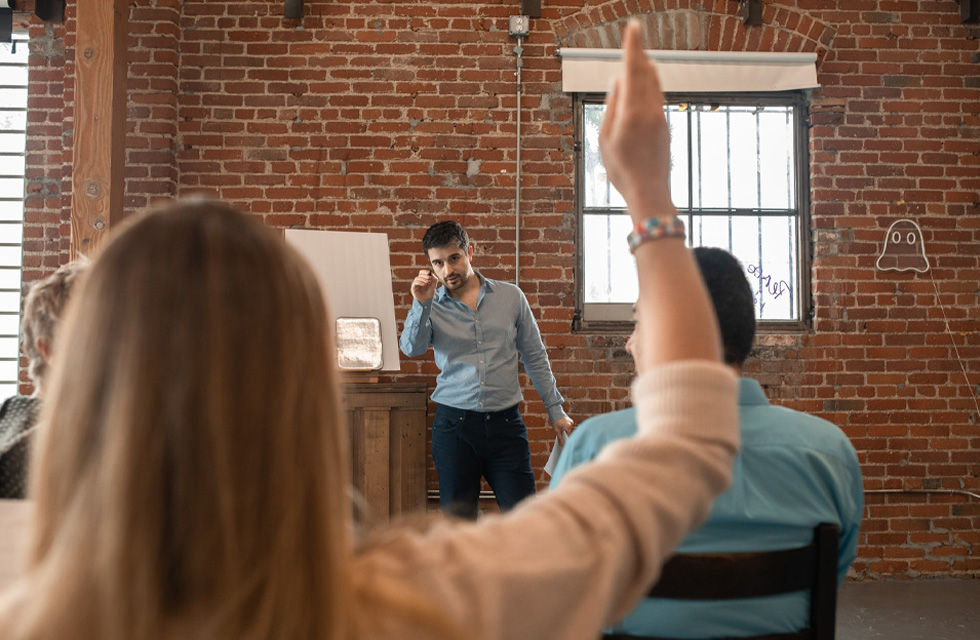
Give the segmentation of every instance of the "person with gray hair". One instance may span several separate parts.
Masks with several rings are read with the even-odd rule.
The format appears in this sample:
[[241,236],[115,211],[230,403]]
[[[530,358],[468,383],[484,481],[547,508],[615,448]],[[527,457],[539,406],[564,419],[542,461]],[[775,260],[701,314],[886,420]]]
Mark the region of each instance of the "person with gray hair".
[[74,261],[61,267],[48,277],[35,283],[26,297],[21,325],[21,343],[23,352],[28,360],[28,373],[34,386],[34,393],[30,396],[15,395],[5,400],[0,408],[0,498],[17,499],[24,498],[29,458],[29,449],[45,387],[46,376],[53,353],[57,328],[75,283],[85,266],[83,261]]

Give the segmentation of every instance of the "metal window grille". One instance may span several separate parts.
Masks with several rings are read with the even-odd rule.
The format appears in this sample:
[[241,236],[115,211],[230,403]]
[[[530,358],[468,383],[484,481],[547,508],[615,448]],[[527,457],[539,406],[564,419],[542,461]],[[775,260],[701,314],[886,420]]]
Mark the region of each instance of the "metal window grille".
[[28,77],[28,34],[14,32],[11,43],[0,43],[0,399],[16,394],[18,385],[19,351],[18,341],[21,299],[21,280],[25,178]]
[[[806,319],[810,288],[806,273],[807,237],[806,102],[803,93],[760,95],[669,95],[666,114],[671,130],[671,188],[675,206],[686,219],[690,246],[719,246],[732,252],[742,262],[755,293],[756,311],[762,327],[776,330],[803,329]],[[577,206],[580,215],[577,313],[579,327],[631,320],[631,308],[638,292],[634,262],[624,246],[631,224],[624,202],[606,178],[598,150],[598,130],[604,114],[603,96],[589,95],[576,99],[577,146],[578,153]]]

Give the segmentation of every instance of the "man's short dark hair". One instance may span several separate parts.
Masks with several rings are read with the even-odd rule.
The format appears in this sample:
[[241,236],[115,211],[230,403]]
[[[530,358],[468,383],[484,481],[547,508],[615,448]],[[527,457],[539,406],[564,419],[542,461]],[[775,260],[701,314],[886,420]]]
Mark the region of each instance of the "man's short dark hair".
[[741,367],[751,351],[753,346],[756,327],[756,322],[752,291],[741,264],[732,254],[720,248],[708,247],[696,247],[693,252],[715,310],[719,322],[724,350],[725,363]]
[[467,233],[463,227],[458,223],[454,221],[443,221],[430,226],[424,235],[422,242],[423,253],[428,257],[428,251],[433,248],[439,248],[454,244],[465,251],[468,249],[469,241]]

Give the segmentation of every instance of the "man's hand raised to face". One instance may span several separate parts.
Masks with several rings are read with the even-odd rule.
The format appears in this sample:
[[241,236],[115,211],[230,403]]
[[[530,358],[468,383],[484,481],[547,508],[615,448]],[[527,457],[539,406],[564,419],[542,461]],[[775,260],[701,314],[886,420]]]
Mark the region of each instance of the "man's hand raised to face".
[[411,288],[411,294],[415,300],[422,303],[433,298],[438,282],[436,278],[432,272],[428,270],[420,270],[418,276],[413,280]]

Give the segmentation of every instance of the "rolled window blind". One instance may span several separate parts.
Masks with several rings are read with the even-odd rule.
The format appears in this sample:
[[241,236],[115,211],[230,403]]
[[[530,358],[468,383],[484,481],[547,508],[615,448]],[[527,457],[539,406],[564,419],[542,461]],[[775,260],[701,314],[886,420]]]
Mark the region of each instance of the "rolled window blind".
[[[805,89],[818,87],[815,64],[817,57],[815,53],[732,52],[700,51],[648,50],[647,54],[657,65],[663,90],[669,92],[763,92]],[[621,65],[621,49],[560,48],[557,52],[562,62],[562,88],[564,92],[605,92]]]

